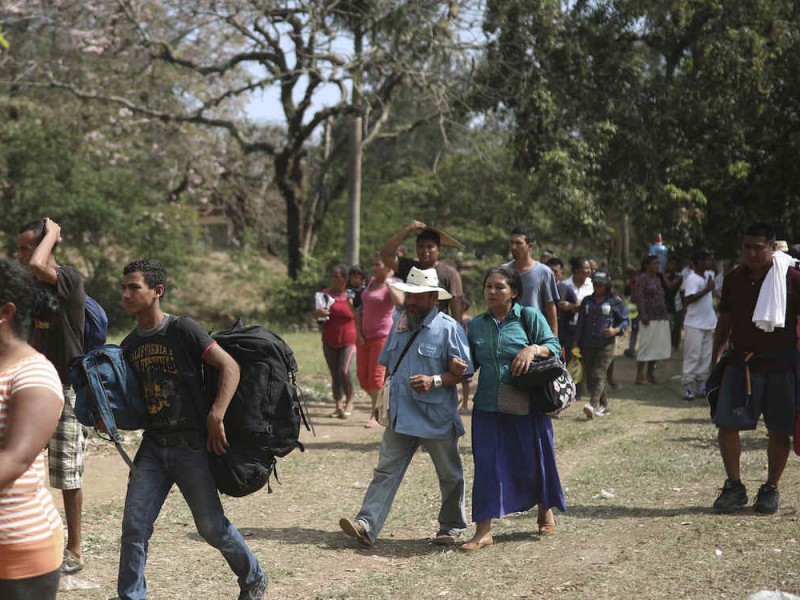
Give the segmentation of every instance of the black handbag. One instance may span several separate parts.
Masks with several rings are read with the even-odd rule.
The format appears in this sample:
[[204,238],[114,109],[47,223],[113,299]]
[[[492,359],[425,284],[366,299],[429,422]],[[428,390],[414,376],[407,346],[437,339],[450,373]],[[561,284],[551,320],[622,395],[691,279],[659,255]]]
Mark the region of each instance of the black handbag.
[[[531,410],[549,416],[556,416],[573,403],[576,398],[576,387],[568,371],[559,356],[552,355],[546,358],[535,360],[531,362],[526,373],[518,376],[512,376],[511,382],[513,386],[528,390]],[[530,343],[534,343],[530,338],[530,326],[526,324],[523,317],[523,321]]]
[[532,410],[545,415],[551,416],[555,416],[559,414],[573,403],[576,398],[576,387],[569,373],[563,365],[561,374],[549,382],[537,388],[532,388],[529,393],[531,406]]
[[512,376],[510,382],[513,386],[523,389],[530,390],[544,386],[560,376],[564,369],[564,365],[558,356],[552,355],[545,358],[533,360],[529,365],[527,372],[520,375]]
[[[535,359],[529,364],[527,372],[523,374],[511,377],[510,384],[521,389],[532,390],[537,389],[549,383],[561,375],[564,366],[560,358],[554,354],[547,357]],[[531,332],[532,324],[528,322],[524,310],[521,319],[529,344],[536,343],[531,338]]]

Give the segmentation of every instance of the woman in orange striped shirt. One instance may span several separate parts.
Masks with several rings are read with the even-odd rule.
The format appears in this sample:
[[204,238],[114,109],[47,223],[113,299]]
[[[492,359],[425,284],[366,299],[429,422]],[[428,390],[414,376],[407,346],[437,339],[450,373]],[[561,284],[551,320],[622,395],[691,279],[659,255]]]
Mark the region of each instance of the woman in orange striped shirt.
[[44,449],[56,427],[64,402],[60,380],[52,364],[26,343],[32,318],[47,300],[30,275],[16,264],[2,258],[0,262],[0,596],[3,600],[42,599],[55,599],[63,556],[63,528],[59,514],[45,485]]

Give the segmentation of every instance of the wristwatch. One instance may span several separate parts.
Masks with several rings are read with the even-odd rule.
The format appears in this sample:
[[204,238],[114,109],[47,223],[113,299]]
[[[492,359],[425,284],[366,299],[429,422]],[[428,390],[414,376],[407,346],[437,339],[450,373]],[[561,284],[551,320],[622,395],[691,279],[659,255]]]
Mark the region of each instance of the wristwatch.
[[442,387],[443,384],[442,379],[440,375],[433,375],[433,386],[434,388],[438,388]]

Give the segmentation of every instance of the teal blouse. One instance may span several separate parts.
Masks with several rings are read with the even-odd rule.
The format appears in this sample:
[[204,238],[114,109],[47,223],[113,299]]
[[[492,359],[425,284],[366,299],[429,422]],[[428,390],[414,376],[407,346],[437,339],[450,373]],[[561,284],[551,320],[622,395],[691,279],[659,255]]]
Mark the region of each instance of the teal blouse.
[[[499,326],[489,310],[473,319],[469,326],[468,339],[475,369],[480,368],[478,383],[473,399],[475,406],[484,411],[497,412],[497,395],[500,382],[510,383],[510,366],[513,359],[523,348],[533,343],[549,348],[554,355],[560,355],[561,347],[557,338],[553,333],[540,310],[530,307],[524,307],[516,303]],[[530,336],[525,332],[522,316],[523,310],[526,314],[526,320],[531,327]]]

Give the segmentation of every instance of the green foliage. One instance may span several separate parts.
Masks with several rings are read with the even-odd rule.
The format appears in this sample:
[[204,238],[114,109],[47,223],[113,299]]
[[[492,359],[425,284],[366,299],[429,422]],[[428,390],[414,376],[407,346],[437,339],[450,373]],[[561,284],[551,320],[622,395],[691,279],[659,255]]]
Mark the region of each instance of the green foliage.
[[568,231],[601,240],[616,227],[620,214],[627,214],[634,228],[648,236],[661,230],[679,247],[705,242],[728,254],[736,248],[740,231],[749,219],[776,220],[787,224],[787,238],[799,233],[791,229],[800,215],[798,170],[789,165],[798,148],[797,107],[800,102],[799,59],[800,37],[795,4],[765,0],[746,3],[720,0],[645,2],[637,0],[563,3],[554,1],[490,0],[484,25],[490,40],[474,93],[474,104],[504,118],[513,134],[515,163],[531,175],[531,199],[544,202],[557,224],[569,224]]
[[296,278],[292,279],[287,276],[276,279],[267,286],[266,294],[267,304],[266,312],[267,316],[267,325],[285,330],[289,328],[307,328],[310,323],[310,314],[314,309],[314,294],[328,285],[327,269],[323,268],[315,259],[308,258],[308,266],[297,274]]
[[82,139],[54,122],[31,118],[21,118],[0,129],[0,190],[6,210],[0,212],[0,230],[4,233],[8,251],[13,252],[19,226],[37,218],[50,217],[62,227],[62,243],[57,250],[57,261],[75,263],[87,277],[87,290],[105,306],[112,322],[122,317],[117,284],[124,264],[135,258],[150,257],[162,261],[168,269],[178,272],[194,249],[197,232],[196,218],[193,209],[177,204],[160,204],[154,194],[133,170],[95,163],[87,157]]

